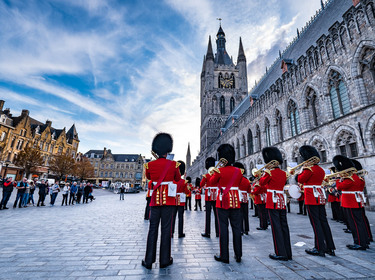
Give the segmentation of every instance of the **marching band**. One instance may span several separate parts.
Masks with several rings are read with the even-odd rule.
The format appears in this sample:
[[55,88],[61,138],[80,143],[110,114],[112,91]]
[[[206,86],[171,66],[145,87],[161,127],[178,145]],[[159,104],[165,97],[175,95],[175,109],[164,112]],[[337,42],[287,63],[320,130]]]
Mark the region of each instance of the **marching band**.
[[[161,222],[160,268],[165,268],[173,263],[171,252],[171,239],[174,233],[175,221],[178,215],[178,237],[182,238],[186,236],[183,230],[184,210],[191,209],[191,193],[195,193],[195,210],[201,209],[201,196],[204,192],[205,202],[205,222],[204,231],[201,235],[206,238],[211,238],[211,209],[214,214],[216,237],[219,237],[220,253],[213,257],[217,261],[229,264],[229,223],[232,231],[235,262],[241,262],[242,254],[242,234],[249,235],[249,204],[250,198],[258,210],[259,224],[258,230],[267,230],[270,224],[275,253],[268,254],[271,259],[283,261],[293,260],[287,214],[287,204],[291,197],[299,201],[299,214],[308,214],[314,236],[314,248],[304,250],[308,254],[323,257],[327,254],[334,256],[336,249],[327,217],[325,205],[331,203],[333,220],[347,223],[347,232],[353,235],[353,244],[348,244],[347,248],[353,250],[367,250],[373,239],[371,229],[365,211],[366,198],[364,194],[366,171],[357,160],[338,155],[333,158],[334,167],[330,167],[330,172],[319,166],[320,160],[319,152],[313,146],[305,145],[298,149],[303,162],[285,171],[279,167],[284,162],[280,150],[275,147],[267,147],[261,150],[265,166],[251,171],[253,176],[246,178],[246,171],[243,163],[235,162],[235,149],[229,144],[221,144],[217,150],[219,162],[212,157],[208,157],[205,162],[206,173],[200,178],[196,178],[195,187],[191,184],[191,178],[182,179],[185,175],[185,163],[181,161],[176,162],[168,158],[168,154],[172,151],[173,141],[169,134],[159,132],[152,141],[152,154],[157,159],[145,164],[146,177],[149,181],[146,199],[145,220],[149,220],[149,230],[147,240],[146,255],[141,265],[150,270],[156,259],[156,254],[159,225]],[[290,180],[295,180],[298,185],[289,185]]]

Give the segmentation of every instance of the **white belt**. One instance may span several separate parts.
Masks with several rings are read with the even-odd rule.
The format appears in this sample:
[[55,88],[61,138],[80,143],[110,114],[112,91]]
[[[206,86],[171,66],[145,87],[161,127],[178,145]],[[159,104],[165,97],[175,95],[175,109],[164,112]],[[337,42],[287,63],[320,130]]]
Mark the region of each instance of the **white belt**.
[[268,192],[275,193],[273,192],[280,194],[284,194],[284,191],[274,190],[267,190],[267,192]]
[[[173,184],[173,181],[164,181],[166,182],[161,182],[160,186],[161,185],[166,185]],[[154,187],[156,184],[157,186],[157,182],[153,182]]]
[[360,191],[342,191],[342,194],[359,194],[364,195],[364,192]]
[[305,185],[304,188],[324,188],[320,185]]
[[177,195],[181,195],[185,193],[180,192],[182,193],[176,193]]
[[247,191],[239,191],[242,193],[247,193]]
[[218,190],[218,187],[208,187],[208,189],[215,190],[213,189]]
[[237,187],[231,187],[230,190],[239,190],[239,188]]

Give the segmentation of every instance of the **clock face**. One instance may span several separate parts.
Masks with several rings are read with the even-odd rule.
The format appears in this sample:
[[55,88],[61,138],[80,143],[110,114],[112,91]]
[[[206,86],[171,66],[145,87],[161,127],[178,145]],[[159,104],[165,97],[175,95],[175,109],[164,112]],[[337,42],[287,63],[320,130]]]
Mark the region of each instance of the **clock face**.
[[231,88],[229,87],[233,86],[233,78],[221,78],[220,83],[223,87],[224,88]]

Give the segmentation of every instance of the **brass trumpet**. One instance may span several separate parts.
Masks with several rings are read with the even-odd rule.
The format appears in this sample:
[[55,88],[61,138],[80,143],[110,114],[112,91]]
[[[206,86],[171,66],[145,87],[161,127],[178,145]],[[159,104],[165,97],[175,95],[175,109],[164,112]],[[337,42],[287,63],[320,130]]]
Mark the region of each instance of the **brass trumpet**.
[[368,175],[368,171],[364,169],[360,169],[362,170],[358,170],[356,173],[359,177],[363,177]]
[[288,178],[289,177],[295,174],[296,170],[302,167],[305,165],[311,166],[320,162],[320,159],[316,156],[315,156],[301,163],[294,167],[287,167]]
[[263,166],[263,167],[259,169],[253,168],[252,170],[252,174],[253,176],[259,178],[257,177],[261,177],[264,172],[265,169],[269,169],[277,166],[280,164],[277,160],[273,160],[271,161]]
[[327,182],[330,182],[338,179],[338,177],[344,178],[348,178],[352,180],[353,180],[351,177],[353,174],[357,172],[357,170],[353,167],[346,169],[341,171],[330,174],[325,176],[324,180]]
[[210,167],[208,171],[208,173],[212,176],[216,170],[217,173],[218,172],[218,168],[221,168],[226,166],[228,162],[225,158],[220,158],[218,162],[215,167]]

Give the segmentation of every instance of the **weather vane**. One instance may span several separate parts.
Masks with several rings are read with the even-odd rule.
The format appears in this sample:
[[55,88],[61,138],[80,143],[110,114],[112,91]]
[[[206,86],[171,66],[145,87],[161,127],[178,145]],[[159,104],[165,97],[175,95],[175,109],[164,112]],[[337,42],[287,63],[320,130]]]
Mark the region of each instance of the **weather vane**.
[[220,27],[221,27],[221,23],[222,19],[221,18],[217,18],[217,21],[218,19],[220,23]]

